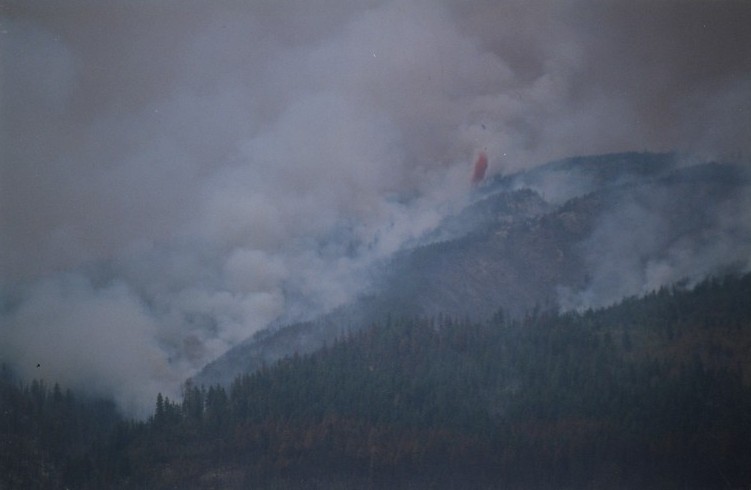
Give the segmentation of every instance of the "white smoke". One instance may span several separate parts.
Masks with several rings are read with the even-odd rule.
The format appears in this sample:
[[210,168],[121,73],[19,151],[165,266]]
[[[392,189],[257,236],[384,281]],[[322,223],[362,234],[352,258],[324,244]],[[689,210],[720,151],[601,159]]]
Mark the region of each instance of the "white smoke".
[[[730,105],[748,111],[747,80],[734,57],[715,58],[707,45],[696,59],[708,69],[694,85],[685,65],[672,67],[673,47],[687,36],[673,24],[653,26],[646,37],[659,48],[664,64],[649,63],[641,76],[663,73],[656,88],[663,89],[679,78],[688,86],[680,95],[708,94],[686,107],[665,96],[671,111],[685,115],[685,128],[659,127],[636,73],[638,66],[621,66],[620,53],[629,61],[646,47],[631,48],[620,38],[597,39],[600,24],[622,25],[606,11],[594,8],[585,20],[557,2],[413,1],[138,2],[10,2],[0,12],[0,230],[0,292],[4,294],[0,354],[29,377],[39,374],[115,396],[131,412],[147,410],[157,390],[173,394],[179,382],[234,344],[275,320],[300,318],[344,304],[367,287],[371,266],[435,227],[445,213],[460,205],[469,187],[471,159],[478,149],[487,149],[493,174],[572,154],[647,148],[660,150],[702,140],[702,146],[716,152],[748,144],[749,127],[736,124],[746,116],[722,110]],[[717,134],[690,120],[712,117],[736,131]],[[709,26],[721,40],[746,36],[744,29]],[[626,8],[629,27],[638,10]],[[705,64],[719,58],[723,66]]]
[[647,294],[664,286],[682,282],[692,286],[709,276],[727,272],[751,270],[751,187],[737,183],[728,186],[703,182],[697,185],[689,183],[674,184],[672,189],[646,186],[628,193],[628,198],[611,203],[598,219],[593,231],[581,245],[580,251],[590,278],[588,286],[580,290],[559,287],[559,303],[563,309],[582,309],[608,306],[626,297]]

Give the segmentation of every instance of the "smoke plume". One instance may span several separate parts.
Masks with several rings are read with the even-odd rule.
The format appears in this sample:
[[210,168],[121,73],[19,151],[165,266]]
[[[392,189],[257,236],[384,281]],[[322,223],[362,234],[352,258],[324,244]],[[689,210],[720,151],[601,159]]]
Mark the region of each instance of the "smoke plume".
[[482,148],[488,153],[488,174],[517,170],[567,155],[627,150],[684,150],[707,155],[748,155],[751,138],[751,60],[743,47],[751,45],[749,2],[637,1],[388,1],[294,0],[245,2],[7,1],[0,7],[0,356],[27,376],[42,376],[115,396],[125,411],[144,413],[157,391],[174,394],[180,381],[231,346],[272,322],[305,317],[341,305],[366,288],[371,267],[431,229],[469,193],[472,158]]

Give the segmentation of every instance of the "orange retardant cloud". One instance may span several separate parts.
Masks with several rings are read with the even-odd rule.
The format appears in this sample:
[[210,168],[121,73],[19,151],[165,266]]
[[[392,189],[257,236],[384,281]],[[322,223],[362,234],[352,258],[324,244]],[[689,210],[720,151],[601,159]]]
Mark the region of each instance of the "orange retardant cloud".
[[474,168],[471,180],[472,184],[477,184],[483,180],[488,166],[488,159],[486,154],[484,151],[480,151],[475,161]]

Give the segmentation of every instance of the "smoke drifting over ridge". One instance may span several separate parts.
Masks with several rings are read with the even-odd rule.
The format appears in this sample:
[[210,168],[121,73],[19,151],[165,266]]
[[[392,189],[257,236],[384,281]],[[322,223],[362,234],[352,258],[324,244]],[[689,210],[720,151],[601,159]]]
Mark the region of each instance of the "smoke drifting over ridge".
[[173,393],[180,381],[230,346],[277,319],[294,318],[339,306],[367,287],[369,267],[435,226],[469,192],[472,155],[486,147],[490,173],[515,170],[567,155],[639,149],[690,151],[707,155],[748,154],[751,141],[751,32],[751,8],[747,2],[621,2],[369,1],[200,2],[73,2],[5,2],[0,16],[0,287],[3,297],[0,355],[26,372],[115,394],[122,407],[137,412],[151,405],[156,390]]

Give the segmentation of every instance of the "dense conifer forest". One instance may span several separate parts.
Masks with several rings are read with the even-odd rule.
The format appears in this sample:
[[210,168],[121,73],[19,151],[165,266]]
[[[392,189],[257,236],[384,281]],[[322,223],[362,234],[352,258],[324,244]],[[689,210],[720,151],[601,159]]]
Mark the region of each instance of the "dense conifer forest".
[[432,318],[395,318],[348,335],[314,354],[292,357],[237,378],[230,387],[185,385],[181,401],[158,395],[152,417],[139,422],[118,417],[112,403],[80,396],[40,381],[22,383],[5,367],[0,382],[0,488],[700,488],[748,488],[751,483],[751,274],[708,280],[691,289],[674,286],[600,310],[562,313],[535,310],[520,318],[510,318],[501,310],[488,322],[480,323],[440,316]]

